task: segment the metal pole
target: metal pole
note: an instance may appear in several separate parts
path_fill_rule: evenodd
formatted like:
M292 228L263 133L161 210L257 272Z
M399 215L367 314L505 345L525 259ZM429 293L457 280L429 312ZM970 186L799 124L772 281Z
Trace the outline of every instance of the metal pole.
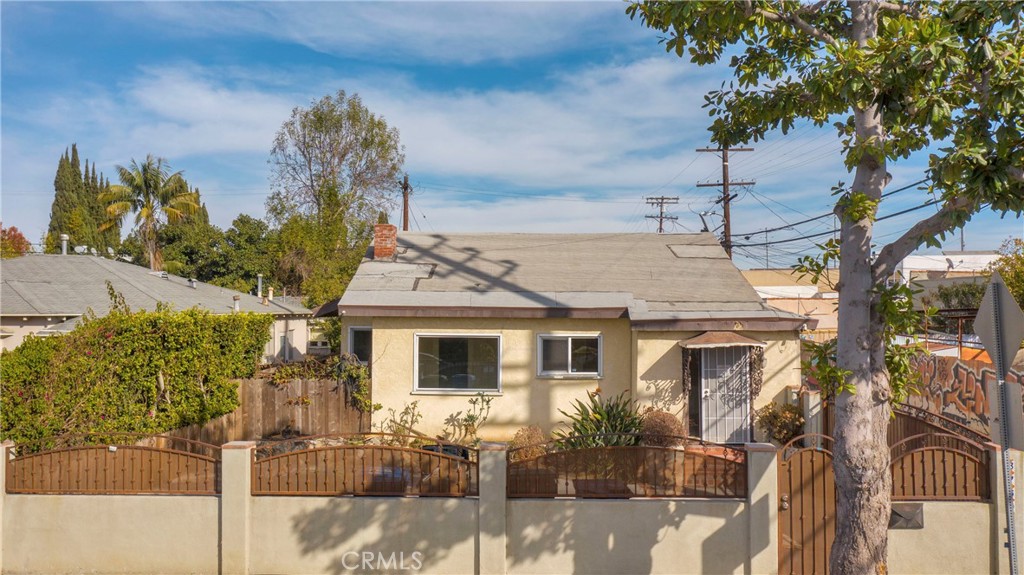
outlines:
M405 174L402 184L403 198L403 208L402 227L402 231L409 231L409 198L410 188L407 174Z
M1007 523L1007 535L1009 548L1010 570L1011 575L1019 575L1017 548L1014 491L1012 483L1013 479L1012 461L1009 455L1009 436L1010 430L1007 409L1008 400L1005 373L1006 360L1003 353L1002 328L1000 320L1001 310L999 289L993 289L992 294L996 348L995 361L998 375L997 386L999 390L1000 398L999 412L1001 433L1000 439L1004 494Z

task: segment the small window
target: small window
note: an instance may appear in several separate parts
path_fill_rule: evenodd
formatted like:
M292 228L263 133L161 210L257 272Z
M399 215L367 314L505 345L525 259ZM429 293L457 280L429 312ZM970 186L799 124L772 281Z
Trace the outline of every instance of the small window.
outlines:
M500 371L500 336L417 335L416 390L421 391L443 390L448 391L499 391Z
M600 376L601 372L601 337L596 335L564 336L542 335L539 339L539 374L553 376L563 375Z
M361 363L368 364L372 356L372 329L368 327L352 327L349 331L349 352L357 357Z

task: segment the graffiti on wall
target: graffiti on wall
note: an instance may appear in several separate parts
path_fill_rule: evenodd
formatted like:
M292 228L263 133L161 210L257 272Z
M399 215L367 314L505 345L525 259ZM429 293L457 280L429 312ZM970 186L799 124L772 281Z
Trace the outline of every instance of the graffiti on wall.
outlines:
M990 434L991 419L990 408L986 393L989 383L998 380L993 364L977 361L960 360L956 358L930 355L920 355L914 358L913 363L922 376L920 394L911 394L907 404L947 417L981 433ZM1023 391L1024 375L1018 371L1011 371L1007 376L1006 382Z

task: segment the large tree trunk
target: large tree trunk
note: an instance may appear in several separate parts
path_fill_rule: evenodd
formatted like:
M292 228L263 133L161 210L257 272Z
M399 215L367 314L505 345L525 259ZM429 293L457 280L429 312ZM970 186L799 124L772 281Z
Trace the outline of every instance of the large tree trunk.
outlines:
M842 234L840 251L841 273L839 292L837 364L850 373L846 383L855 387L855 393L843 392L836 396L836 409L834 466L836 475L837 503L836 535L830 559L830 571L834 574L881 574L887 572L887 530L890 513L891 479L889 472L889 451L886 434L890 415L889 397L890 393L881 320L875 308L871 261L872 219L866 217L854 222L848 214L842 214ZM874 200L879 200L887 179L884 155L865 154L857 167L851 192L864 194ZM853 20L852 38L863 47L876 33L876 8L871 2L850 1ZM854 111L857 142L875 138L879 141L885 136L881 113L876 105Z

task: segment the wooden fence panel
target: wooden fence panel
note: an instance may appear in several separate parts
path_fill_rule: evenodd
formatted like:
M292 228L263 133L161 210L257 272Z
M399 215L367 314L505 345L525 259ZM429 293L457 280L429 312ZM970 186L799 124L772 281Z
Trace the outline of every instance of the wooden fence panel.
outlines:
M240 379L238 390L240 405L235 411L200 425L194 425L171 431L167 435L219 445L232 441L260 440L286 433L290 435L318 435L358 433L369 431L369 417L351 406L347 388L334 380L297 380L277 386L265 379Z

